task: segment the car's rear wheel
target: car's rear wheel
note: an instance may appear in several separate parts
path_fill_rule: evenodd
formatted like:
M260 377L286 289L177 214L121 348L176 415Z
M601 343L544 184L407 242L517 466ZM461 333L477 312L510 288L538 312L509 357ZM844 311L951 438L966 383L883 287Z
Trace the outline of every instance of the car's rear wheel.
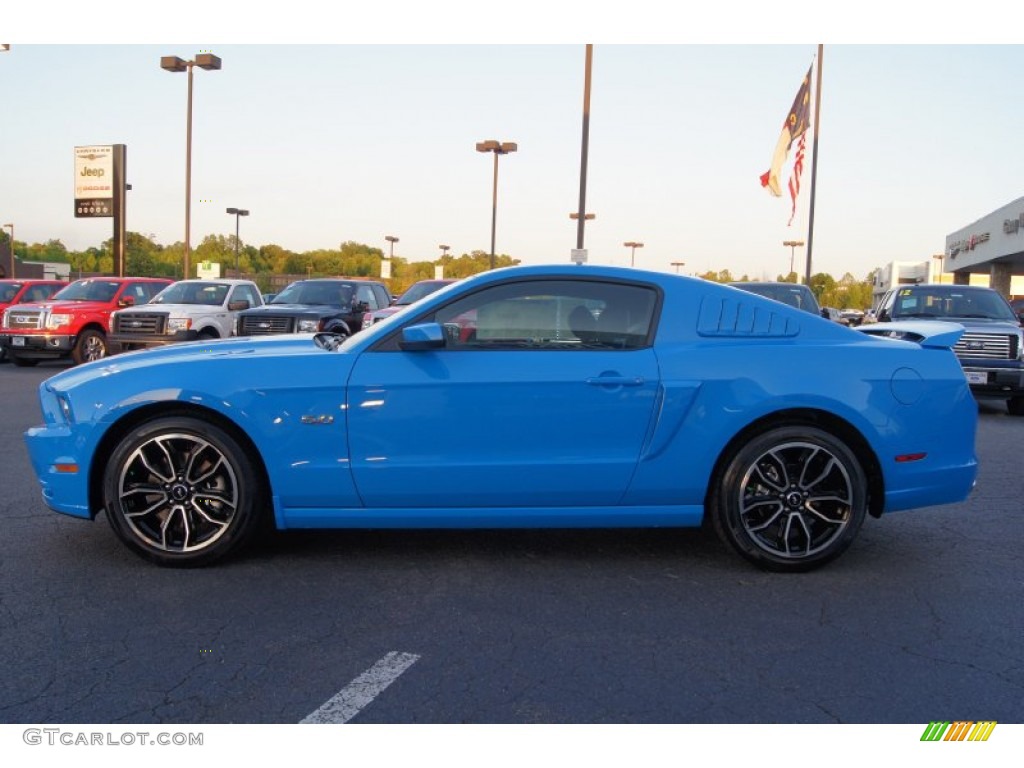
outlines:
M807 571L835 559L849 547L863 523L867 508L867 482L862 466L845 442L818 428L809 426L787 426L772 429L751 439L731 456L711 497L709 513L719 537L745 558L765 569L779 571Z
M104 506L113 530L124 543L145 558L165 566L202 566L216 561L247 542L259 528L263 510L262 485L246 451L234 437L218 427L192 417L182 416L155 419L133 429L114 450L105 472L103 486Z
M105 358L108 353L108 343L103 333L93 329L87 329L80 334L72 351L72 357L76 365Z

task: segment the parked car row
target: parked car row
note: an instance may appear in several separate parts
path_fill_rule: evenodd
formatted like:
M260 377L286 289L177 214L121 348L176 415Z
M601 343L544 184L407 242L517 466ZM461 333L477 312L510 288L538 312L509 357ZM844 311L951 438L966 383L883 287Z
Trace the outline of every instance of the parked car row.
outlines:
M69 358L76 364L97 360L114 353L192 341L254 335L328 332L344 338L407 306L453 280L428 280L415 284L396 301L382 282L358 278L320 278L296 281L277 294L261 294L254 281L231 279L193 279L178 281L160 278L101 277L81 279L71 283L52 280L0 280L0 359L9 358L16 366L33 366L44 360Z

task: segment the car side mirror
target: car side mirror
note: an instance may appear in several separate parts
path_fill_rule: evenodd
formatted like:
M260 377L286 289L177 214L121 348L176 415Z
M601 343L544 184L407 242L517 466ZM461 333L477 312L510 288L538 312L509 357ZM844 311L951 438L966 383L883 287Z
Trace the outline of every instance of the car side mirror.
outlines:
M119 307L130 307L135 305L135 297L128 295L121 297L117 302Z
M423 323L402 328L401 339L399 343L400 348L406 351L415 351L441 349L446 346L446 330L438 323Z
M228 307L228 311L238 311L248 309L250 306L249 301L245 299L240 299L229 302Z

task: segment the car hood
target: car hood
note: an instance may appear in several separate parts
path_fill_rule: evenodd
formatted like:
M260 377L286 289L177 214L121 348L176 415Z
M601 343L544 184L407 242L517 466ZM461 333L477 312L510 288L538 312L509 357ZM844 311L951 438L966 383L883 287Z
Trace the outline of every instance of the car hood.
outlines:
M162 303L150 304L128 307L118 310L119 314L123 315L137 312L142 313L162 312L187 314L192 315L198 314L206 312L213 313L227 311L225 307L221 305L194 304Z
M16 305L18 309L33 310L45 310L53 313L102 311L110 309L110 302L86 301L47 301L49 302L29 303Z
M176 367L207 363L213 358L228 358L243 357L247 359L285 357L321 352L326 355L345 354L341 352L332 352L318 348L313 340L314 334L285 334L268 336L220 339L180 343L152 349L127 352L70 368L46 381L61 389L72 387L78 383L98 380L102 377L150 368L159 364L163 370L173 370L166 367L170 362Z
M295 314L328 313L345 312L346 308L338 305L316 304L268 304L260 307L251 308L243 312L248 316L256 315Z
M977 329L995 333L1015 333L1020 330L1020 325L1009 321L989 318L961 317L949 316L948 317L926 318L895 318L891 323L954 323L969 329Z

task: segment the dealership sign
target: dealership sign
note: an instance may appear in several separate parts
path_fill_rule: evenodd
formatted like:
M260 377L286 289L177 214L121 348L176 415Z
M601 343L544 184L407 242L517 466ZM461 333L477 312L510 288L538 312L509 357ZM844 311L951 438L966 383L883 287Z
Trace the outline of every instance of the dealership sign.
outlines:
M75 147L74 182L75 217L112 217L114 213L114 146L95 146Z

